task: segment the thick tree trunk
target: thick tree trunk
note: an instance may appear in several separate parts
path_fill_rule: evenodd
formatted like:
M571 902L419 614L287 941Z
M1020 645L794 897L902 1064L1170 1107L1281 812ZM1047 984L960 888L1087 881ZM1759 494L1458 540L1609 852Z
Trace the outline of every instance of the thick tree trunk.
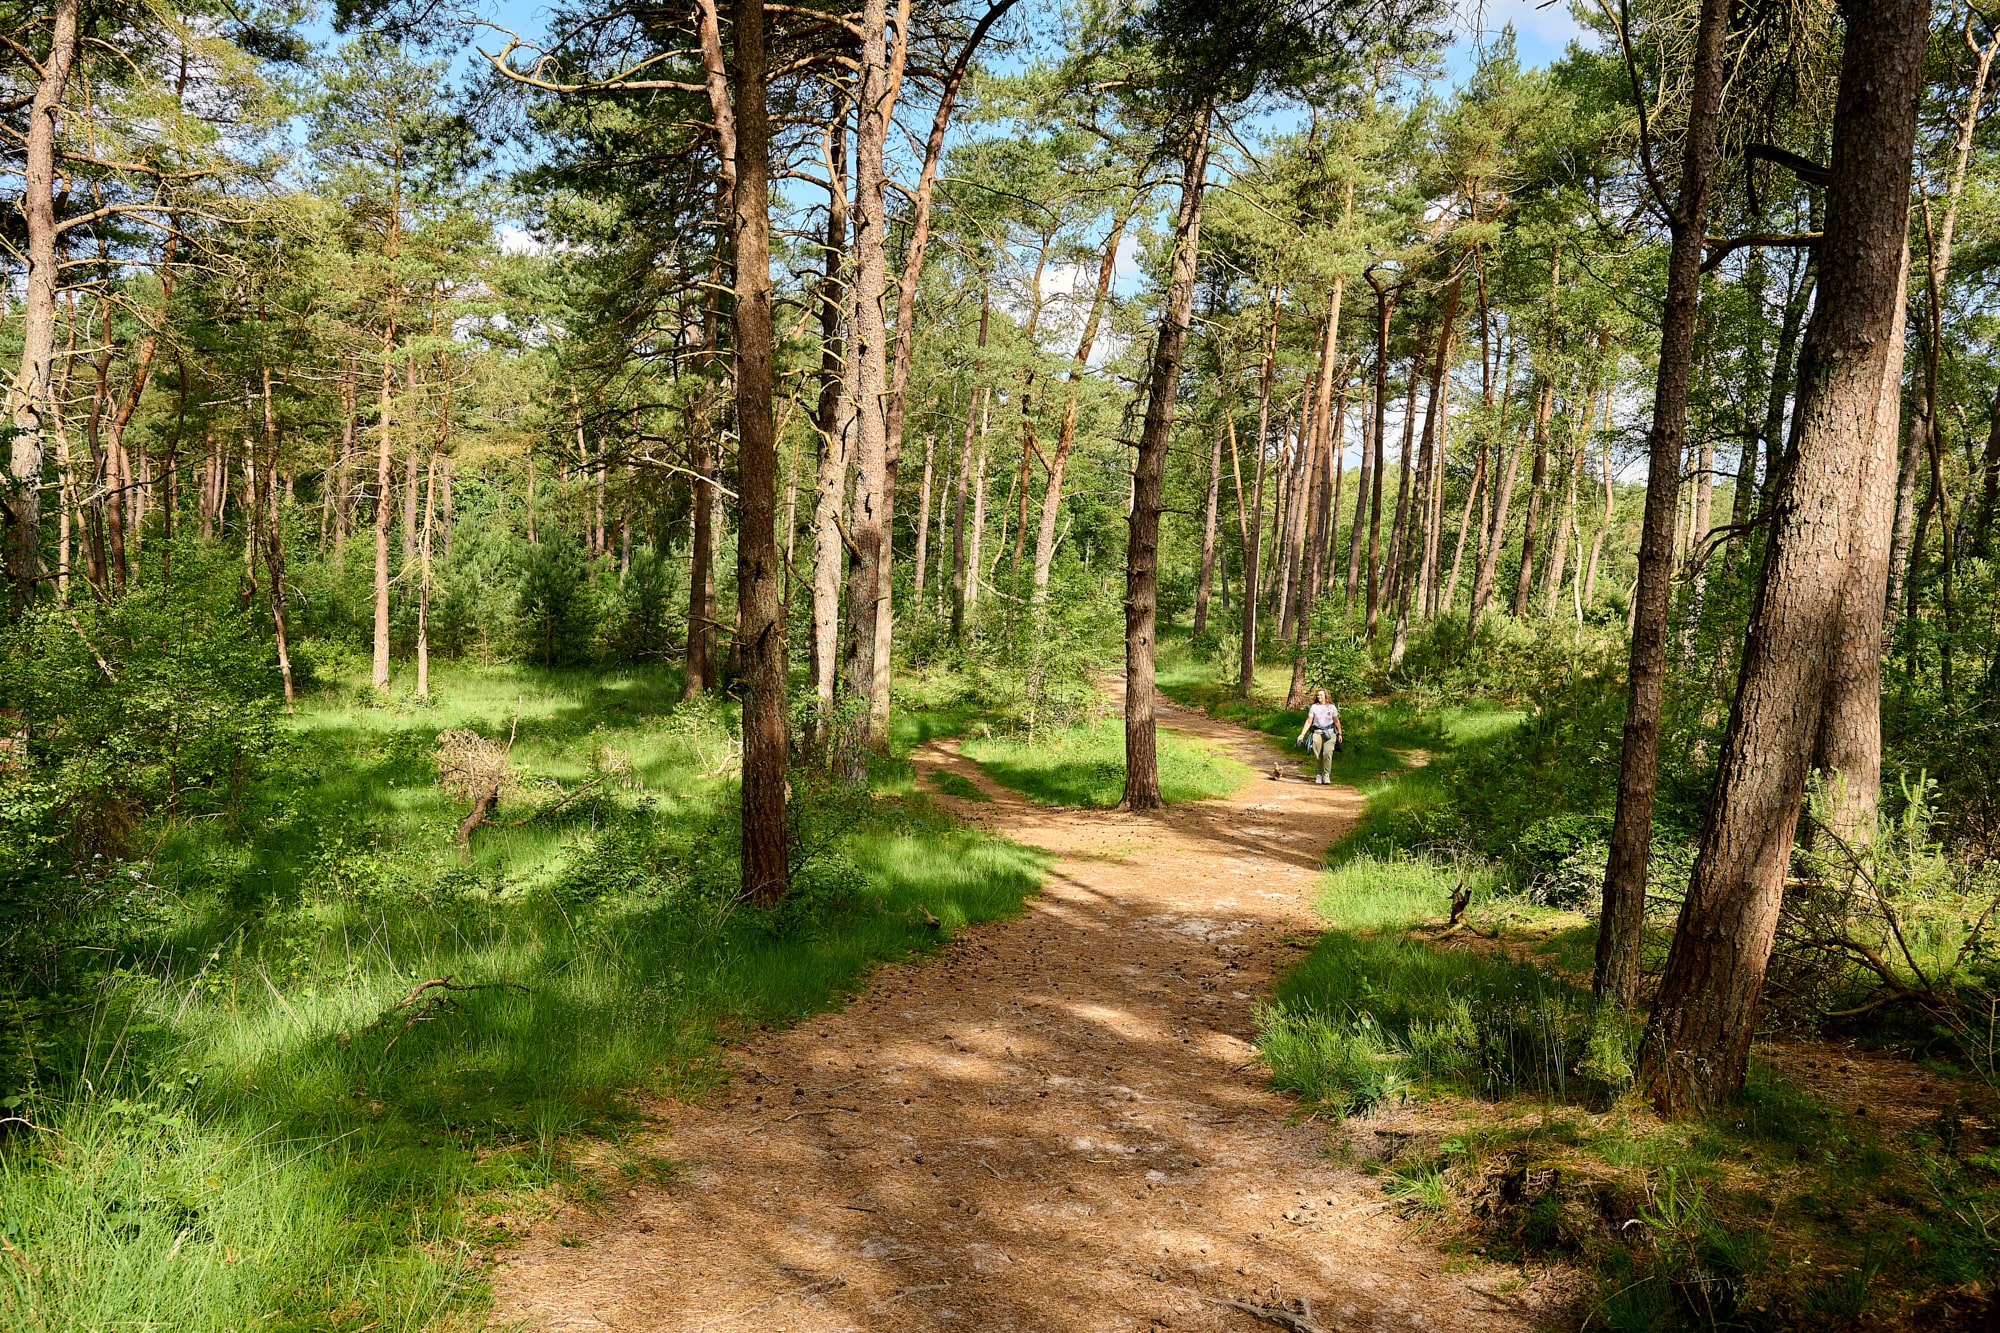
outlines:
M1212 109L1204 103L1190 116L1183 151L1181 197L1176 219L1167 292L1149 376L1147 405L1135 463L1127 555L1125 736L1126 776L1121 807L1137 811L1161 806L1156 749L1154 688L1158 542L1162 481L1184 344L1191 315Z
M842 676L847 693L864 707L849 735L841 737L839 771L848 786L866 785L868 752L877 746L871 703L876 685L877 621L886 599L889 582L887 528L887 339L884 304L887 291L884 151L892 96L886 59L886 0L867 0L862 9L856 142L851 323L847 351L853 388L855 475L848 530L852 558L848 579Z
M789 754L785 625L780 605L776 531L777 467L773 388L768 182L769 168L763 0L735 0L733 79L736 176L730 227L734 264L734 372L739 443L738 634L744 684L741 810L742 893L752 903L769 908L784 896L788 885L786 770Z
M1863 521L1885 492L1882 417L1903 279L1910 172L1930 8L1917 0L1850 0L1821 255L1823 291L1805 340L1796 413L1800 426L1795 457L1780 485L1762 579L1748 628L1737 695L1721 750L1715 795L1642 1050L1642 1080L1662 1114L1682 1115L1732 1097L1741 1087L1827 681L1851 585L1866 580L1874 597L1879 520Z
M1876 416L1876 441L1864 460L1851 551L1840 591L1841 599L1812 761L1829 786L1828 824L1851 846L1870 841L1875 830L1881 777L1881 682L1887 578L1895 500L1896 446L1899 435L1908 261L1906 252L1898 285Z
M11 430L5 494L0 496L0 519L4 519L5 565L17 613L35 601L40 573L40 489L47 432L56 409L52 397L58 269L54 199L58 124L78 42L78 0L56 0L51 16L50 41L30 103L22 155L22 196L19 204L27 230L26 300L22 316L23 345L19 369L7 395Z
M1629 654L1627 700L1617 798L1596 955L1594 993L1628 1008L1636 1002L1640 978L1640 949L1666 665L1668 618L1673 573L1672 542L1686 434L1689 379L1698 320L1699 290L1726 70L1725 52L1730 12L1727 0L1702 0L1694 51L1688 127L1685 134L1679 198L1673 208L1671 245L1649 456L1649 468Z

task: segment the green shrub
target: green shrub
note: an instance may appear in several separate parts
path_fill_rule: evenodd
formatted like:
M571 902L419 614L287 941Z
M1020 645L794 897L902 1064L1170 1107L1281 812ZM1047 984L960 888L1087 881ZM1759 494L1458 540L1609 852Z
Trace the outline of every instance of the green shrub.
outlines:
M589 564L580 546L570 537L553 535L538 543L527 545L521 559L516 612L516 632L522 659L544 666L571 665L587 660L597 621L597 606L588 580Z

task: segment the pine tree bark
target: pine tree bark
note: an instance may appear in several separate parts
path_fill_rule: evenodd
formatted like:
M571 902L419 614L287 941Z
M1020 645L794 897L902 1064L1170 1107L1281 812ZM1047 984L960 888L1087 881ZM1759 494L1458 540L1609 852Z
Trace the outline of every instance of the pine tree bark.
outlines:
M1908 259L1906 251L1900 270L1876 416L1876 440L1863 461L1852 548L1840 590L1841 601L1832 649L1827 660L1827 681L1811 764L1829 786L1828 826L1852 847L1870 841L1875 831L1881 779L1881 677L1888 568L1894 513L1905 328Z
M1699 292L1726 72L1725 50L1731 10L1726 0L1702 0L1693 53L1689 108L1678 197L1670 213L1671 242L1652 428L1649 443L1649 473L1640 547L1628 670L1627 707L1609 862L1605 882L1594 978L1594 993L1628 1008L1636 1002L1640 977L1640 950L1665 677L1669 605L1673 572L1672 541L1686 433L1688 389L1698 317Z
M1929 9L1921 0L1849 0L1821 261L1823 289L1804 343L1796 415L1799 425L1796 455L1780 484L1761 583L1749 624L1737 694L1723 742L1713 802L1641 1053L1643 1083L1663 1115L1688 1114L1729 1098L1741 1088L1825 690L1828 660L1846 610L1850 576L1871 578L1877 562L1864 513L1880 501L1885 391L1905 265L1909 187Z
M862 10L856 132L851 323L847 351L853 385L855 475L848 534L852 557L848 578L842 676L846 691L863 708L849 734L840 738L839 772L848 786L863 787L867 780L867 755L881 740L873 725L872 700L876 684L877 620L885 604L889 581L886 515L888 468L887 438L886 239L884 154L890 109L886 0L865 0Z
M742 892L749 901L768 908L784 897L788 886L786 769L789 753L785 625L780 604L776 533L777 471L776 434L773 410L773 341L769 244L769 124L767 109L763 0L735 0L733 25L736 170L730 227L734 264L734 371L739 442L738 635L744 686L741 809Z
M43 58L29 108L22 154L22 194L19 204L27 230L26 300L22 314L23 346L19 368L6 397L12 429L4 494L0 494L0 520L4 520L5 565L17 614L36 600L40 573L40 490L47 433L56 410L52 395L58 282L57 231L54 203L58 123L78 45L78 0L56 0L51 13L49 53Z
M1191 314L1213 108L1204 102L1190 115L1182 152L1181 196L1176 218L1167 293L1149 376L1147 405L1135 463L1127 555L1125 736L1126 778L1120 807L1138 812L1162 805L1157 768L1154 691L1157 606L1157 560L1162 481L1184 344Z

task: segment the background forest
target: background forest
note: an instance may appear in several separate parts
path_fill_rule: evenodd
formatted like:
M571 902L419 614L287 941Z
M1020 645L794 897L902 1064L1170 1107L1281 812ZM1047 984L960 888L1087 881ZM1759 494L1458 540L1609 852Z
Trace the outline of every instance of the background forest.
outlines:
M478 1318L483 1259L552 1205L674 1166L625 1147L638 1092L693 1094L719 1080L730 1040L853 995L870 967L1017 908L1042 873L1038 855L958 825L915 785L909 748L943 735L1037 798L1142 809L1232 780L1153 730L1151 689L1289 737L1314 686L1344 706L1371 812L1330 873L1443 919L1556 922L1574 1001L1539 1066L1486 1026L1432 1060L1468 989L1389 1021L1344 990L1376 963L1314 957L1268 1015L1266 1050L1279 1081L1337 1116L1382 1100L1381 1069L1552 1097L1549 1070L1675 1118L1773 1094L1748 1060L1753 1028L1869 1041L1979 1090L1995 1084L2000 817L2000 357L1991 314L2000 250L1989 86L2000 33L1980 10L1830 3L1577 6L1568 50L1537 66L1501 31L1425 3L1065 5L558 5L521 31L436 6L0 1L0 362L8 366L7 611L0 644L0 1327L419 1328ZM1977 1141L1931 1142L1910 1249L1867 1259L1859 1292L1982 1289L2000 1269L1988 1226L2000 1180ZM1684 1228L1660 1227L1645 1299L1594 1307L1633 1328L1647 1302L1697 1326L1725 1271L1733 1320L1765 1279ZM1872 74L1909 91L1902 122L1851 92ZM1755 940L1743 972L1703 955L1701 940ZM1125 731L1107 718L1100 681L1125 666Z

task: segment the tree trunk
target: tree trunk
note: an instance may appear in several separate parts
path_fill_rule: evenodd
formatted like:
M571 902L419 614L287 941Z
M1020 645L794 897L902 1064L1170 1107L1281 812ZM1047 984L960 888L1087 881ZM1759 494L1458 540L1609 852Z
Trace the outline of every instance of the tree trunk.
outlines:
M1847 844L1859 845L1871 840L1875 831L1881 776L1881 675L1888 566L1895 504L1896 444L1899 437L1908 260L1906 250L1898 283L1876 418L1876 440L1863 459L1851 551L1840 590L1841 603L1827 666L1827 681L1811 765L1828 783L1828 824Z
M1220 495L1220 469L1227 410L1226 403L1222 409L1223 419L1217 422L1213 435L1207 494L1204 509L1204 521L1193 627L1194 635L1202 635L1206 630L1214 569Z
M418 536L419 574L420 578L416 646L416 696L421 699L429 698L429 660L428 627L432 586L432 532L437 486L438 459L434 452L426 472L426 483ZM276 585L276 575L274 571L274 592Z
M709 432L712 419L706 391L700 396L690 440L692 532L690 546L689 609L682 692L684 702L697 699L716 685L715 659L716 619L715 584L715 496L716 450Z
M927 566L930 519L930 500L933 488L933 473L935 437L927 432L925 436L924 460L920 480L917 515L918 519L913 577L913 601L911 609L913 625L921 621L927 584Z
M1115 271L1116 253L1129 219L1122 214L1115 217L1101 257L1096 286L1069 377L1070 391L1066 401L1054 458L1050 462L1037 535L1032 597L1036 605L1045 604L1055 548L1057 518L1066 468L1073 445L1078 406L1075 389L1091 355Z
M1134 812L1161 806L1156 749L1154 685L1158 542L1162 479L1185 338L1191 315L1212 108L1204 102L1190 117L1184 146L1181 197L1176 220L1167 294L1149 376L1147 405L1135 463L1127 556L1125 735L1126 777L1121 806Z
M885 0L865 0L862 10L856 141L851 325L847 353L852 365L855 473L848 536L852 546L847 598L843 674L846 691L864 707L849 736L841 737L839 772L852 788L867 785L867 753L884 739L874 732L872 702L876 686L877 624L889 590L888 537L885 521L889 459L887 433L886 254L884 153L892 99L885 53L887 17Z
M0 495L0 518L4 518L5 564L17 613L35 601L40 573L40 491L46 433L56 409L52 397L58 267L54 197L58 123L78 43L78 0L55 0L51 18L51 38L30 103L22 155L22 195L19 204L27 230L26 296L22 325L24 339L19 370L7 393L11 430L5 495Z
M374 507L374 610L372 684L379 694L387 696L389 685L389 541L393 499L392 479L395 301L392 289L388 317L384 327L379 388L378 442Z
M1884 402L1903 278L1910 172L1930 8L1916 0L1849 0L1822 254L1824 282L1802 354L1796 454L1780 484L1761 583L1749 624L1736 699L1723 741L1713 802L1641 1053L1643 1082L1662 1114L1686 1114L1732 1097L1741 1087L1834 647L1851 587L1875 577L1878 521L1863 520L1887 490L1880 476Z
M1689 120L1684 142L1680 192L1670 218L1672 236L1649 455L1649 470L1629 654L1627 702L1616 806L1597 946L1594 992L1628 1009L1636 1002L1640 977L1640 949L1666 665L1668 618L1673 573L1672 542L1686 434L1689 378L1698 323L1699 290L1726 70L1725 60L1730 11L1727 0L1702 0L1694 50Z
M982 550L987 514L987 434L989 429L993 394L989 388L983 396L975 455L972 462L972 512L965 570L966 581L964 604L968 618L975 612L983 579Z
M1385 449L1388 362L1390 351L1390 323L1397 289L1384 290L1370 272L1367 276L1377 295L1377 354L1375 402L1373 416L1373 481L1370 489L1365 616L1365 633L1371 641L1376 633L1378 619L1380 532L1383 495L1386 480Z
M1454 547L1454 554L1440 609L1443 614L1450 614L1455 601L1468 534L1471 530L1475 503L1484 499L1487 473L1487 449L1483 443L1478 446L1475 458L1474 476L1470 480Z
M1238 478L1238 502L1244 530L1242 625L1240 648L1238 691L1241 698L1250 699L1254 686L1258 626L1260 555L1270 404L1275 375L1275 348L1280 288L1274 283L1267 298L1264 342L1260 375L1256 465L1253 502L1249 514L1242 515L1242 484Z
M844 395L843 315L847 303L842 272L848 230L846 138L847 117L837 116L828 135L827 163L830 183L823 248L824 275L820 284L821 342L820 390L816 416L818 446L814 517L813 633L810 667L818 715L813 743L821 752L829 745L838 674L840 609L845 552L839 520L846 501L846 478L851 442L852 409Z
M1526 616L1532 590L1542 498L1544 493L1549 445L1549 426L1553 411L1554 388L1548 374L1543 372L1533 430L1534 459L1531 471L1529 500L1524 522L1522 554L1512 614L1517 618Z
M1398 467L1398 491L1391 527L1386 574L1385 598L1396 602L1409 573L1408 565L1409 531L1413 459L1416 440L1415 427L1417 398L1422 379L1417 360L1413 357L1411 362Z
M1980 466L1980 497L1976 511L1972 534L1972 553L1976 558L1987 559L1993 555L1992 531L1996 505L2000 500L2000 397L1996 397Z
M1601 523L1593 539L1586 576L1581 596L1582 603L1586 609L1594 605L1596 584L1602 551L1615 515L1615 502L1611 461L1611 443L1607 432L1602 454L1602 477L1604 501ZM1606 392L1605 421L1608 428L1610 422L1610 392Z

